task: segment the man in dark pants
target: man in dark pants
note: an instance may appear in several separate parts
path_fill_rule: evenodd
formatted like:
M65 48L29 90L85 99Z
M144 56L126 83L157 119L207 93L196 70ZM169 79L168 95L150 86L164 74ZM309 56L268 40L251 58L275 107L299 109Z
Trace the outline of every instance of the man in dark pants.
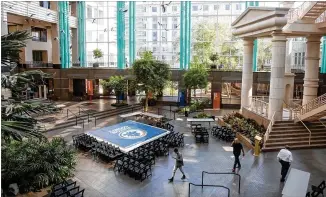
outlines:
M278 159L281 164L282 168L281 169L281 176L282 176L280 181L283 182L284 182L292 161L293 161L292 154L289 150L289 146L286 145L284 149L281 149L277 156Z
M234 167L233 168L232 172L236 172L235 171L237 164L239 169L241 168L241 164L239 158L239 157L241 153L242 150L243 156L245 156L244 150L242 145L237 138L235 138L231 145L233 148L233 153L235 157Z

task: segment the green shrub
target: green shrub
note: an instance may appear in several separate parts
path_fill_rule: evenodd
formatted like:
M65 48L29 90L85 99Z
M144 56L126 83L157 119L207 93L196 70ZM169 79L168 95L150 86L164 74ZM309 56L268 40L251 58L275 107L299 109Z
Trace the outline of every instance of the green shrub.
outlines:
M32 191L30 190L40 189L52 184L60 182L72 176L76 163L76 152L66 144L63 138L53 138L51 142L32 139L25 140L21 142L13 141L1 147L2 151L1 158L2 162L1 169L2 188L5 190L11 183L17 183L21 193Z
M200 113L196 116L194 117L197 118L207 118L210 116L208 114L204 113Z

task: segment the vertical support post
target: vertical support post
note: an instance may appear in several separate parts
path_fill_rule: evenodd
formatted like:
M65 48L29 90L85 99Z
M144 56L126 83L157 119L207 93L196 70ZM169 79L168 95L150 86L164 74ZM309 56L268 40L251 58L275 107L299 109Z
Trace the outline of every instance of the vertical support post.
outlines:
M137 3L133 1L129 1L129 66L131 67L135 59L135 25L135 3Z
M323 36L322 45L322 54L321 69L321 73L326 73L326 36Z
M123 10L125 9L125 3L122 1L117 1L117 58L118 69L123 69L125 66L125 25L124 14Z
M85 19L85 2L81 1L80 1L78 2L77 3L77 8L78 16L77 14L78 20L78 53L79 58L78 58L80 65L80 67L87 67L86 60L86 53L85 34L86 30L85 25L86 20Z

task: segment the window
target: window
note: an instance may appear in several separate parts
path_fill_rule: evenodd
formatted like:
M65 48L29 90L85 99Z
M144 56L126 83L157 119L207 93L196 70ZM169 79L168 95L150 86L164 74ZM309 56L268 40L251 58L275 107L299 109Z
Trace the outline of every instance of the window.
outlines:
M177 10L177 6L173 6L172 8L173 12L177 12L178 8Z
M153 23L157 23L158 19L157 17L153 17L153 19L152 17Z
M96 8L94 8L94 18L97 18L98 16L98 9Z
M167 17L163 17L165 18L162 18L162 22L165 23L167 23Z
M208 11L209 10L209 6L208 5L204 5L203 8L204 11Z
M48 1L40 1L39 4L40 6L45 8L50 9L50 2Z
M173 28L176 29L178 28L178 24L173 24Z
M87 6L87 18L92 18L92 7L91 6Z
M241 10L241 4L236 4L236 10Z
M193 6L192 9L192 11L198 11L198 6Z
M157 12L157 7L152 7L152 12Z
M167 29L167 24L162 24L162 28L165 29Z
M104 41L104 34L99 34L99 41L102 42Z
M295 55L294 62L295 60L294 64L297 65L298 61L297 63L297 59L298 53L295 53Z
M43 61L42 56L42 51L34 51L33 49L32 54L33 61L40 62L42 62Z
M218 5L214 5L214 10L218 10Z
M178 22L178 18L176 17L174 17L173 20L173 22Z
M100 15L97 17L101 18L105 17L104 16L102 9L101 11L100 9L98 14Z
M90 42L92 41L92 32L91 31L87 31L87 41Z
M142 12L146 12L146 7L145 6L141 8L142 10Z
M157 47L153 47L153 52L156 52L157 51Z
M225 6L225 10L230 10L230 4L226 4Z
M162 34L162 38L166 38L167 36L167 32L163 32L165 31L161 32Z
M34 41L47 42L47 30L42 28L34 27L32 27L32 40Z
M303 52L302 55L302 65L305 65L305 52Z
M153 24L152 27L153 29L157 29L157 24Z
M152 32L152 39L153 41L157 41L157 32Z

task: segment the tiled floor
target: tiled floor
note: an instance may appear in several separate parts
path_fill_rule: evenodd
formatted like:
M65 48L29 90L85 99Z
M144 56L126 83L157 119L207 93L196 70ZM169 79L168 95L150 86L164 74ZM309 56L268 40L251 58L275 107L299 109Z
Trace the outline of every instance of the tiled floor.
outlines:
M187 178L184 182L181 179L181 173L177 171L174 183L168 183L167 179L170 178L174 163L174 160L170 156L158 158L153 169L153 176L142 182L137 181L125 175L112 172L112 164L93 161L91 157L84 153L79 154L78 163L76 168L75 177L81 187L86 189L85 194L89 197L177 197L184 197L188 196L188 186L189 182L199 184L201 183L201 175L202 171L215 172L230 172L234 161L230 149L229 144L214 138L210 138L209 144L196 144L192 135L187 127L184 118L179 118L173 122L176 131L185 133L185 146L181 149L184 159L184 168ZM280 177L280 165L276 158L277 152L264 153L257 157L253 156L251 151L247 151L246 157L241 158L242 168L239 173L242 177L241 182L241 193L237 194L238 184L238 178L231 175L205 175L204 182L206 184L222 185L231 188L231 197L280 197L283 186L279 181ZM311 173L310 184L318 184L326 178L326 149L321 149L317 150L300 150L292 151L293 155L294 161L291 167L306 171ZM226 197L227 193L225 189L221 188L216 189L212 188L204 188L191 186L191 196L200 197ZM113 124L117 122L116 117L102 122L102 126ZM71 141L71 135L66 135L65 138ZM57 131L56 135L60 135L61 131ZM84 132L77 129L77 132Z

